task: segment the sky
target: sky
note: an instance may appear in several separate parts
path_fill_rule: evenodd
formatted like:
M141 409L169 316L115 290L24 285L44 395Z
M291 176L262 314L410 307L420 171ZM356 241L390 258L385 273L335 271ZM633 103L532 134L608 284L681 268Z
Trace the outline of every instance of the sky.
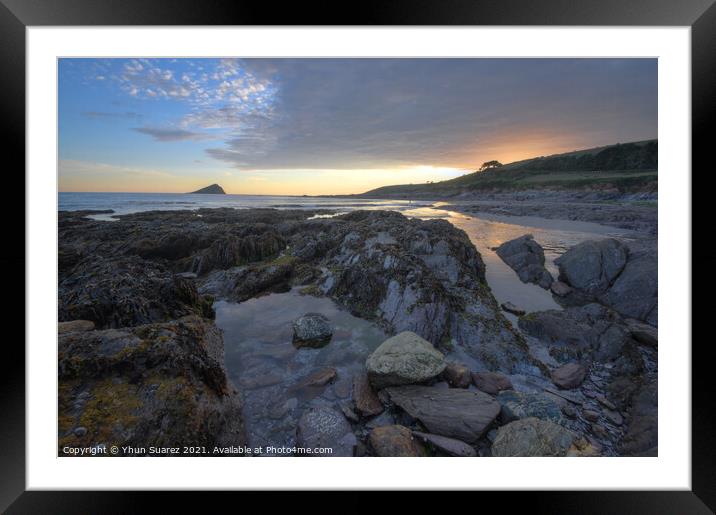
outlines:
M218 182L227 193L304 195L360 193L379 186L445 180L477 170L483 162L495 159L502 163L585 148L657 137L657 59L239 59L235 58L129 59L71 59L59 60L58 93L59 191L188 192Z

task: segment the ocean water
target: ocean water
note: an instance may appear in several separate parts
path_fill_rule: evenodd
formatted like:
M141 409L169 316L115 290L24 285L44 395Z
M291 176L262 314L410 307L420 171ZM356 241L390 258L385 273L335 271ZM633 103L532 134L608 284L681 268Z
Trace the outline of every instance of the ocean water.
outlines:
M428 206L433 203L426 201L355 199L316 197L245 195L228 194L224 195L168 193L83 193L61 192L58 197L58 209L71 211L80 210L113 210L118 215L153 210L176 210L226 207L243 209L252 208L330 209L345 211L356 209L375 209L404 210L422 206ZM95 218L112 219L110 215Z

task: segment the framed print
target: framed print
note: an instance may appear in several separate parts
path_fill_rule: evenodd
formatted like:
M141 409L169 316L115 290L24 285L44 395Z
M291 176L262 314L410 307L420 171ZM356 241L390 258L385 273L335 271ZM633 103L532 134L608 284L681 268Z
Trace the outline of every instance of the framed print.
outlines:
M107 6L88 2L2 2L3 108L8 152L17 156L14 191L25 191L25 226L10 209L7 224L22 249L3 259L7 271L25 267L24 289L11 271L11 290L25 291L25 349L10 344L3 394L3 508L9 512L132 511L145 490L515 490L530 508L552 513L578 504L584 512L708 513L714 506L713 413L703 368L709 364L692 324L710 303L692 302L692 280L705 291L712 253L693 249L693 231L708 220L690 172L708 156L706 129L713 117L715 8L707 1L671 6L633 2L570 5L545 1L538 11L522 1L493 6L472 2L366 4L350 21L324 10L244 11L235 3Z

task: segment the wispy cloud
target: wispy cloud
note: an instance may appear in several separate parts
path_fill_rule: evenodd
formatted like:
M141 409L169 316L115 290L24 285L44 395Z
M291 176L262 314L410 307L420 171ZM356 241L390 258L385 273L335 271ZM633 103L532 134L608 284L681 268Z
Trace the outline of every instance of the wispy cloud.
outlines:
M82 112L82 116L92 119L115 119L119 118L134 119L141 119L142 115L136 112L129 111L123 112L113 112L91 111Z
M180 129L139 127L131 130L151 136L157 141L165 142L176 141L199 140L208 139L210 135Z

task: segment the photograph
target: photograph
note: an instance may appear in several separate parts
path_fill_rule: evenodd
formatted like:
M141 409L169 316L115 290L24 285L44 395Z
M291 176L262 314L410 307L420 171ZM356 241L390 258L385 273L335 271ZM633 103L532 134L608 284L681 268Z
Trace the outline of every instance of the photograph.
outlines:
M457 457L658 457L658 291L659 59L655 57L148 57L57 57L57 90L57 457Z

